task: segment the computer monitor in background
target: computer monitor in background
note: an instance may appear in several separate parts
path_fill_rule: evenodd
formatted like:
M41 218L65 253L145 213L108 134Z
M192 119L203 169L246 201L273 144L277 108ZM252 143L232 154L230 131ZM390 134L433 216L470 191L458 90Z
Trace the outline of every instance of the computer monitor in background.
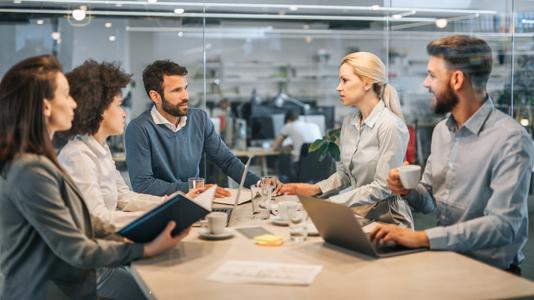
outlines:
M333 129L335 125L335 110L334 106L318 106L316 107L312 107L308 110L307 115L322 115L325 117L324 121L325 123L325 127L323 127L327 130Z
M320 128L321 134L323 137L325 135L326 129L325 116L323 115L303 115L305 116L300 116L300 118L307 122L316 124Z

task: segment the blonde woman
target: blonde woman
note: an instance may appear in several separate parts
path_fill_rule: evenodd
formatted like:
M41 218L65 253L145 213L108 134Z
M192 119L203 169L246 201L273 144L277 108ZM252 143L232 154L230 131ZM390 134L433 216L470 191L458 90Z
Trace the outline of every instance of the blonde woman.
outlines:
M391 193L387 185L389 170L401 165L406 152L409 135L403 119L397 92L387 81L384 64L376 55L366 52L350 53L342 59L339 70L339 83L336 89L343 105L356 108L355 112L348 115L343 121L340 140L341 161L336 172L326 179L315 184L297 183L285 184L281 191L283 193L313 196L336 193L350 187L349 191L335 197L333 201L353 207L356 213L375 219L413 227L413 219L409 208L405 201Z

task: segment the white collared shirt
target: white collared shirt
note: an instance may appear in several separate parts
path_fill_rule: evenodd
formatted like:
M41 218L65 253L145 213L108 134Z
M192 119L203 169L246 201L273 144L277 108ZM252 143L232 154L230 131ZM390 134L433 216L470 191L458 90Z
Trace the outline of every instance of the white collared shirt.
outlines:
M117 170L109 148L107 144L101 145L92 136L82 135L70 140L60 152L58 158L61 164L83 194L85 202L91 214L110 224L112 224L117 228L123 227L141 215L147 210L162 202L163 198L161 197L137 193L130 191L119 171Z
M164 125L172 131L176 133L177 132L186 125L187 120L187 116L183 116L179 118L179 122L178 125L176 125L170 122L158 112L155 106L153 106L151 110L151 116L154 122L158 125L163 124Z

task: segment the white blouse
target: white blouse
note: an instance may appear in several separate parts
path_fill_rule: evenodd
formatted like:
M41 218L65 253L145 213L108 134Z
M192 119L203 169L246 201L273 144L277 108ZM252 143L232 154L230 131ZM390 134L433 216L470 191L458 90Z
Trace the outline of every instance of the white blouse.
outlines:
M163 197L137 193L130 190L120 173L117 169L111 155L111 152L107 144L99 144L92 136L82 135L70 140L60 152L58 158L61 164L83 194L87 206L91 214L112 225L119 229L163 201Z

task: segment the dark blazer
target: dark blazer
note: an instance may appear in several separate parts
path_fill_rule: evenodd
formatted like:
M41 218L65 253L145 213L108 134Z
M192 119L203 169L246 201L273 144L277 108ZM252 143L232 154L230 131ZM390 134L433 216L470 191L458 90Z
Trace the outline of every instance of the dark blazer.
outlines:
M101 222L93 222L81 194L69 177L62 172L47 157L30 154L23 154L16 159L0 173L0 267L5 279L4 286L1 295L1 299L85 299L96 298L96 268L117 266L128 263L143 256L143 244L128 244L109 240L97 239L97 235L105 233Z

